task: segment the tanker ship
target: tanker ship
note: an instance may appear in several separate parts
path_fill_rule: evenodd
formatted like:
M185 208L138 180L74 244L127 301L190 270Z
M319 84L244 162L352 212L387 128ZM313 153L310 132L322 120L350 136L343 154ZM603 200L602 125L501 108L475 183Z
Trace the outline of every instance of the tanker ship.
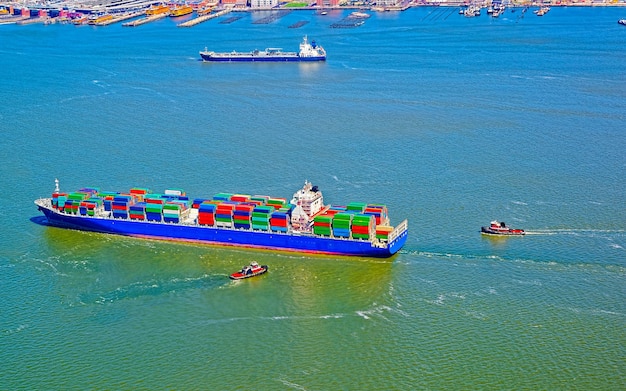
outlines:
M155 193L146 188L133 188L126 192L112 192L90 187L69 193L60 192L59 181L55 180L55 189L51 197L36 199L35 204L51 225L78 230L143 238L198 243L221 246L229 246L305 253L387 258L401 249L408 237L408 221L404 220L396 226L391 226L386 205L352 202L342 206L325 205L322 193L319 188L306 181L301 189L295 192L291 200L275 197L228 193L219 193L209 198L191 198L181 189L168 189L161 193Z
M263 51L259 50L255 50L250 52L219 52L209 51L207 48L199 53L203 61L222 62L313 62L326 60L326 52L324 48L318 45L313 41L309 43L306 35L300 45L300 52L284 52L279 48L267 48Z

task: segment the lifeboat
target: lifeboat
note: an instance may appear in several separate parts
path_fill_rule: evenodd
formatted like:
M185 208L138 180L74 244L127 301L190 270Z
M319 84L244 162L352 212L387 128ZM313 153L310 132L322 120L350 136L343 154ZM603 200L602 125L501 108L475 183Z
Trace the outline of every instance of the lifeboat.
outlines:
M229 278L236 280L248 278L260 275L265 273L268 269L268 265L260 265L256 262L251 262L249 265L245 266L239 271L231 274Z
M512 236L518 236L525 235L525 231L522 229L514 229L507 226L504 222L492 221L489 226L485 226L481 227L481 233L487 235Z

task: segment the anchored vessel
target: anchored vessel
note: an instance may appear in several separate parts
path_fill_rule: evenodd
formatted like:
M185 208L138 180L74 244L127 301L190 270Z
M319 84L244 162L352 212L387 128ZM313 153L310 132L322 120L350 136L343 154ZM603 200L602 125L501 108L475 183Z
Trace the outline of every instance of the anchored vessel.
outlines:
M405 243L408 235L408 223L406 219L393 228L390 224L386 205L353 202L343 206L324 205L321 191L306 180L303 188L295 192L290 202L283 198L225 193L219 193L210 198L190 198L181 189L169 189L161 194L156 194L145 188L133 188L127 193L101 191L97 188L83 188L73 193L61 193L56 179L56 188L51 198L40 198L34 202L52 225L75 229L146 238L203 243L217 245L269 249L309 253L377 257L389 257L398 251Z
M314 41L309 43L306 35L300 45L300 52L284 52L279 48L268 48L263 51L257 50L250 52L235 52L237 51L219 53L206 49L199 53L203 61L224 62L256 62L260 61L265 62L305 62L326 61L326 51Z

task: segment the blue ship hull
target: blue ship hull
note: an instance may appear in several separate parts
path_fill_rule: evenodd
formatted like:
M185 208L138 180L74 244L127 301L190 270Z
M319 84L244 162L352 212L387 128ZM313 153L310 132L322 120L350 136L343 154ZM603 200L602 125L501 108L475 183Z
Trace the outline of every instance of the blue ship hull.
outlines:
M408 228L402 232L385 247L376 247L370 241L347 239L340 239L315 236L261 231L241 230L194 225L168 223L74 215L63 213L37 202L38 209L42 211L51 225L80 230L154 239L201 243L214 245L255 248L308 253L373 257L386 258L396 253L405 244L408 234Z

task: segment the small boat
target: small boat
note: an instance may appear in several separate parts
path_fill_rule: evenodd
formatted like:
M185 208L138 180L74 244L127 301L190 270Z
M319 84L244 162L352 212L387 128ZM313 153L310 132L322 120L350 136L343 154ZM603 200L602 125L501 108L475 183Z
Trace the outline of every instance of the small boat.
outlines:
M492 221L488 227L481 227L481 233L487 235L513 236L518 236L525 235L525 231L522 229L514 229L506 226L505 222Z
M75 25L80 25L88 23L88 17L85 15L81 15L72 19L72 23Z
M480 16L480 7L475 5L470 5L468 8L463 11L463 15L466 17L473 17Z
M626 27L626 19L620 19L619 21L618 19L618 24L625 25Z
M354 18L366 19L370 17L370 15L366 13L362 12L361 12L355 11L357 12L353 12L348 16Z
M549 12L550 11L550 7L548 6L543 6L536 10L532 12L539 16L543 16Z
M208 15L213 11L213 7L211 6L207 6L200 8L196 11L199 16Z
M268 269L268 265L260 265L254 261L248 265L244 266L241 270L230 275L230 278L236 280L243 279L256 276L265 273Z

